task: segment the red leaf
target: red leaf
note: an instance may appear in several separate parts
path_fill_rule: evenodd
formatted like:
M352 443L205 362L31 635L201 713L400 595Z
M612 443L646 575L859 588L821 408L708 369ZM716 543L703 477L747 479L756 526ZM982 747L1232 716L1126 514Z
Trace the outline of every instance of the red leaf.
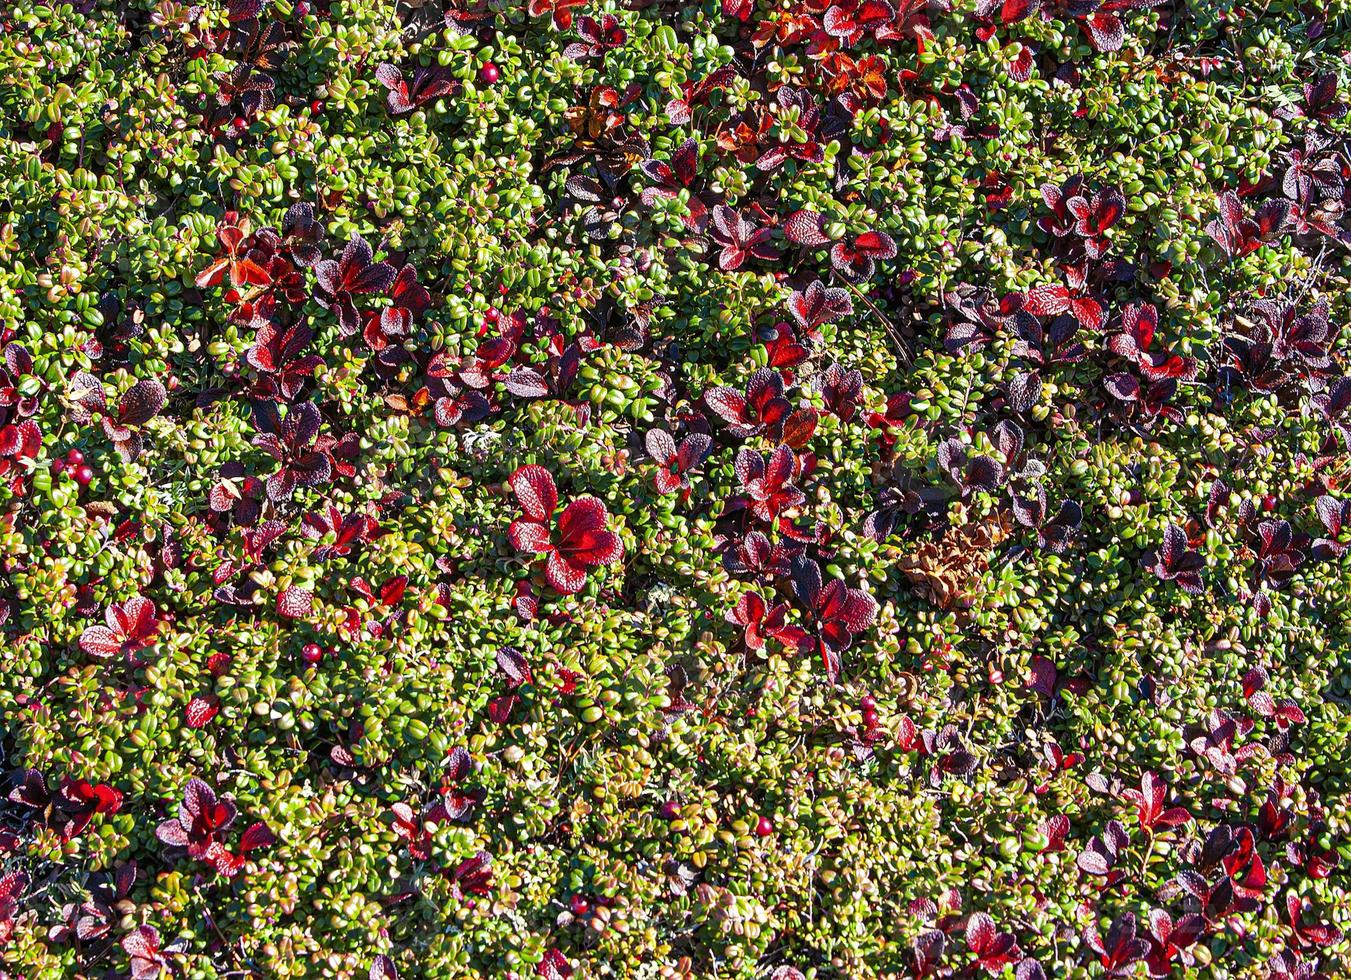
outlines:
M307 617L312 611L315 597L312 591L295 586L290 586L277 596L277 613L284 618L299 619Z
M194 729L202 728L207 724L219 713L220 707L219 699L213 695L199 695L192 698L185 709L185 716L188 727Z
M550 520L557 505L557 488L552 474L542 466L534 465L525 465L517 469L511 476L508 481L527 517L536 522L546 522Z
M80 646L82 650L91 656L107 659L114 656L122 650L122 639L111 630L103 626L94 626L86 629L80 639Z
M800 209L789 216L784 225L784 231L787 238L798 245L818 246L828 244L831 240L824 230L825 218L819 213L805 209Z
M140 425L150 420L162 409L167 399L167 393L164 387L159 381L152 379L141 379L121 397L118 409L118 420L124 425Z
M732 424L736 424L744 420L746 411L746 401L743 395L730 387L719 387L706 392L704 397L707 404L715 413L725 421Z
M574 564L555 551L550 553L546 566L546 579L551 587L561 594L568 595L577 593L585 586L586 570L583 566Z
M514 368L504 381L505 388L513 394L523 398L540 398L549 394L549 386L547 380L535 368L524 366Z
M559 950L551 948L536 967L535 973L543 980L569 980L573 975L573 968L566 958Z
M393 606L400 603L406 590L408 578L405 574L391 578L381 585L380 596L381 603L388 606Z
M1046 285L1031 289L1026 293L1024 309L1028 312L1039 317L1056 315L1067 311L1069 307L1069 298L1068 289L1062 285Z
M246 853L253 850L269 846L276 842L276 836L264 822L258 822L253 824L244 831L240 838L238 847L241 853Z
M560 533L565 543L571 542L583 533L601 530L605 528L608 512L603 502L593 496L582 496L571 502L560 515L558 525Z
M508 527L508 537L513 547L519 551L537 553L549 550L552 546L549 529L543 524L525 520L516 520Z
M503 647L498 649L495 656L498 667L506 677L513 688L532 683L533 677L531 669L527 660L518 650L508 647Z

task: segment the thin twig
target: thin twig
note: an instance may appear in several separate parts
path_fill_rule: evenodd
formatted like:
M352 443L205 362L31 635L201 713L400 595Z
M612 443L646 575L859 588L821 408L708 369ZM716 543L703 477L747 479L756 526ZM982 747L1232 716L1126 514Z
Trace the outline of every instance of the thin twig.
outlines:
M894 325L863 292L852 283L832 271L832 277L835 281L843 283L881 322L888 335L897 346L900 359L905 366L911 366L913 362L913 351Z

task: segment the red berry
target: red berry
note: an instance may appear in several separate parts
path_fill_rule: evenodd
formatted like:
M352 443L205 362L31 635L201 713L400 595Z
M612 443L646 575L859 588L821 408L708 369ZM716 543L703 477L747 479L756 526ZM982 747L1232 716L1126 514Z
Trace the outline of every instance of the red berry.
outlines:
M583 896L579 894L574 894L570 901L570 908L573 915L579 917L586 915L590 912L591 906L588 900Z
M479 78L481 82L487 85L494 85L500 80L500 72L497 66L493 62L488 62L483 65L479 71Z
M875 709L865 709L862 714L863 723L866 728L873 728L878 725L879 717Z
M88 465L83 465L76 469L73 475L77 484L82 487L86 487L92 480L94 476L93 470Z
M877 703L874 697L870 695L865 695L860 701L860 707L863 712L875 711Z
M247 125L247 121L242 117L236 117L233 122L233 125L236 130L243 130Z
M490 306L485 313L485 319L490 322L495 323L498 321L500 314L496 307Z
M317 644L312 642L306 644L302 649L302 658L306 663L311 665L319 663L322 659L323 655L323 649Z
M70 466L77 467L84 463L84 455L79 449L70 449L65 456L65 463Z
M770 836L774 831L774 826L771 820L765 816L760 816L756 824L755 833L762 838Z
M50 468L53 476L59 476L65 471L67 464L65 460L58 458L52 462Z
M319 100L313 100L310 105L311 115L319 115L323 110L324 106L323 102Z
M673 800L669 800L663 803L660 812L663 819L670 820L676 819L679 815L679 805Z
M1264 511L1271 512L1275 510L1277 505L1277 501L1274 495L1268 494L1262 500L1262 507Z

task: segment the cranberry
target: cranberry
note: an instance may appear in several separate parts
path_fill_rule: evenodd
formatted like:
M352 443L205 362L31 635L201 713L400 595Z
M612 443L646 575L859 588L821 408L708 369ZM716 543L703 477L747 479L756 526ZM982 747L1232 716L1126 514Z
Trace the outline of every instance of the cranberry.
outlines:
M66 464L73 467L77 467L84 463L84 455L79 449L72 449L67 452L65 459Z
M583 895L576 894L571 897L570 904L570 908L573 915L577 917L581 917L587 915L591 909L590 903Z
M248 126L247 121L242 117L236 117L233 122L233 125L236 130L243 130Z
M1275 510L1277 505L1277 501L1274 495L1269 494L1264 496L1261 503L1263 511L1270 512Z
M871 711L875 712L877 705L875 698L871 695L865 695L860 701L860 707L862 711L866 713Z
M65 460L58 458L52 462L50 468L53 476L59 476L65 471L67 464Z
M675 820L679 815L679 805L673 800L668 800L662 804L660 811L662 818L668 820Z
M879 717L875 709L865 709L862 713L862 720L866 728L873 728L878 725Z
M307 664L317 664L322 660L323 654L322 648L316 643L306 643L301 652L302 658Z
M310 110L312 115L318 115L323 111L324 103L320 100L313 100L310 105Z
M88 486L93 479L94 475L93 471L88 465L82 465L75 470L73 476L75 481L79 486L84 487Z
M774 825L769 818L765 816L760 816L756 824L755 829L756 835L763 838L768 837L774 833Z
M500 78L500 72L497 66L491 62L487 62L479 69L479 79L483 84L490 85L496 84Z

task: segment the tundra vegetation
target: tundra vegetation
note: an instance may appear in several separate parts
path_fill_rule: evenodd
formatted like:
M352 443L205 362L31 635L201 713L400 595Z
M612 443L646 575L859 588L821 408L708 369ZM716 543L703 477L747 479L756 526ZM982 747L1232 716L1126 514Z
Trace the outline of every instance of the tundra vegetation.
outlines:
M1351 1L1300 0L15 0L0 16L0 974L17 978L544 978L1244 977L1307 980L1351 973L1351 340L1351 116Z

